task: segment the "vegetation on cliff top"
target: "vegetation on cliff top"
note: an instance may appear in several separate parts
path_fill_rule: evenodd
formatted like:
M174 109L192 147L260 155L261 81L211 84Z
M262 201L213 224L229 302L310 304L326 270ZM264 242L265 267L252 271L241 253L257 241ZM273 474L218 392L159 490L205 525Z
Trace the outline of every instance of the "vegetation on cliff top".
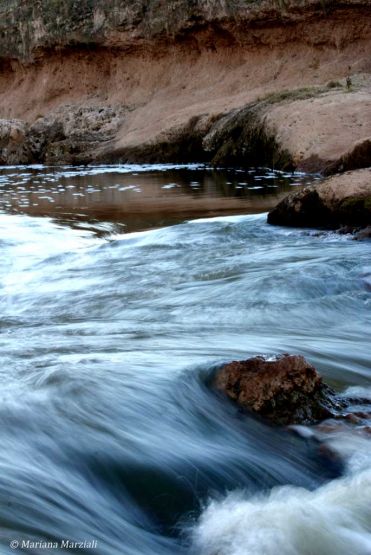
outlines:
M175 0L164 1L160 0L36 0L32 2L25 2L21 0L0 0L0 58L14 58L29 59L35 51L60 46L103 44L112 32L119 33L122 46L129 46L131 40L143 40L156 36L173 35L210 24L227 25L232 22L234 30L257 20L270 22L283 16L297 18L302 10L322 13L350 5L369 5L369 0L345 0L341 3L330 0Z

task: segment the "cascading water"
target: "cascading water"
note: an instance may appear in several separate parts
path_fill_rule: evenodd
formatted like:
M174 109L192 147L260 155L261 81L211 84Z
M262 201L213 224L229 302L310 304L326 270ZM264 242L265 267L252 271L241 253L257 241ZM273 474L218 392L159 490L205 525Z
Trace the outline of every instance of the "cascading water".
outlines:
M217 364L258 354L299 353L307 357L336 389L361 388L362 396L371 395L370 378L371 271L369 243L334 234L267 226L265 214L225 215L202 219L196 215L250 211L252 201L258 209L272 201L268 189L281 191L308 177L238 172L232 176L200 169L152 168L128 168L71 169L15 168L2 171L2 211L0 215L1 272L0 531L1 553L14 553L9 542L98 542L91 552L107 555L167 555L184 554L216 555L371 554L371 456L368 435L342 427L332 432L318 431L317 436L341 454L345 467L332 466L321 454L318 442L275 428L240 413L230 403L211 392L206 381ZM121 188L135 186L121 193L140 196L150 190L150 181L164 197L154 215L149 209L124 218L125 203L135 202L130 196L116 198L117 217L109 218L99 213L99 201ZM175 212L173 206L182 206L192 199L202 204ZM23 549L31 554L50 552L37 546ZM164 210L171 190L172 210ZM241 203L227 207L219 200ZM76 546L67 552L82 553Z

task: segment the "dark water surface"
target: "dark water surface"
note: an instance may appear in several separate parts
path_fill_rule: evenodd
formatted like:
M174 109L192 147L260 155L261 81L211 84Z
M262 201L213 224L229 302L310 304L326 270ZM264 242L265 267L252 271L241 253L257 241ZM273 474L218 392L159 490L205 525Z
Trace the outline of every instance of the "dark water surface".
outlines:
M343 476L323 458L317 443L268 426L238 413L233 406L214 395L206 384L214 367L222 362L258 354L299 353L307 357L336 388L371 397L370 369L371 279L370 243L353 241L349 236L267 226L264 211L292 186L310 180L305 176L291 176L259 170L250 173L162 167L54 168L17 167L1 170L0 231L1 257L0 536L1 554L20 552L37 554L62 552L61 541L98 541L95 549L68 548L68 553L95 553L105 555L277 555L371 554L371 456L369 435L340 428L336 433L315 432L337 450L346 462ZM58 548L22 547L26 541L56 543ZM20 542L18 549L10 549L11 540Z
M3 168L0 172L0 210L37 216L52 216L66 223L86 222L90 224L98 223L94 230L105 230L104 222L115 222L121 231L136 231L178 223L188 218L226 214L257 213L269 210L295 186L300 186L319 178L298 173L291 174L262 168L247 170L232 169L216 170L195 164L186 166L166 165L138 165L91 167L50 167L36 166Z

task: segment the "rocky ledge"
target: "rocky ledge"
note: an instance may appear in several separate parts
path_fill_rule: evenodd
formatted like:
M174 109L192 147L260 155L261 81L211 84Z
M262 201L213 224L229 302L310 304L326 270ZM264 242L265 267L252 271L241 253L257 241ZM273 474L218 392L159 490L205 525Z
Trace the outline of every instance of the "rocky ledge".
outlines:
M301 356L289 355L283 355L273 359L267 359L261 356L242 361L235 361L225 365L218 370L214 378L213 384L216 389L222 392L242 409L256 414L270 422L279 425L302 424L314 424L329 418L359 418L359 413L352 413L347 409L355 403L362 406L367 405L362 414L370 413L369 401L362 399L355 400L336 394L334 390L325 383L314 367Z
M318 185L311 185L298 192L289 195L278 204L268 215L268 223L276 225L335 229L339 229L345 232L357 232L356 238L362 239L370 237L371 215L371 168L348 172L328 178Z

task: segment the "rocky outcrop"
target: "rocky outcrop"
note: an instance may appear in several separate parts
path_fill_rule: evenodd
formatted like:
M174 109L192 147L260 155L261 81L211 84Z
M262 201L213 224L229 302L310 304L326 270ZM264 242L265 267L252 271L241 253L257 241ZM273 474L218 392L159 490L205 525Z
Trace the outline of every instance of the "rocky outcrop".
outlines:
M289 195L278 204L268 215L268 224L302 227L329 228L335 229L344 226L350 231L356 228L363 228L371 225L371 169L364 169L333 176L318 185L311 185L296 193Z
M344 405L335 395L334 391L324 383L314 367L301 356L285 355L272 360L260 356L243 361L236 361L225 365L217 373L214 380L214 386L225 394L242 408L253 412L274 423L283 425L303 423L314 423L336 415Z
M26 144L27 140L27 125L23 122L19 120L0 120L0 164L17 164L28 163L32 158Z
M67 163L77 163L81 161L87 162L95 160L95 149L112 139L120 126L127 111L125 106L110 107L104 106L89 106L77 108L73 106L67 106L37 120L29 129L28 141L31 145L32 155L34 159L48 163L58 163L61 159Z
M68 163L76 163L94 161L96 148L112 139L123 120L127 108L123 106L116 107L96 106L81 107L65 106L43 117L39 117L34 123L30 124L17 120L0 120L0 164L24 164L38 162L49 164Z
M371 128L370 75L371 14L368 0L345 0L340 3L313 0L280 2L273 0L247 2L240 0L171 0L164 2L157 0L82 0L38 1L0 0L0 114L2 129L19 125L24 131L15 143L7 132L2 133L0 152L2 163L43 162L205 161L217 164L263 164L284 168L292 167L332 172L369 165Z
M371 226L366 226L368 227L356 231L355 236L354 238L357 240L371 240Z

